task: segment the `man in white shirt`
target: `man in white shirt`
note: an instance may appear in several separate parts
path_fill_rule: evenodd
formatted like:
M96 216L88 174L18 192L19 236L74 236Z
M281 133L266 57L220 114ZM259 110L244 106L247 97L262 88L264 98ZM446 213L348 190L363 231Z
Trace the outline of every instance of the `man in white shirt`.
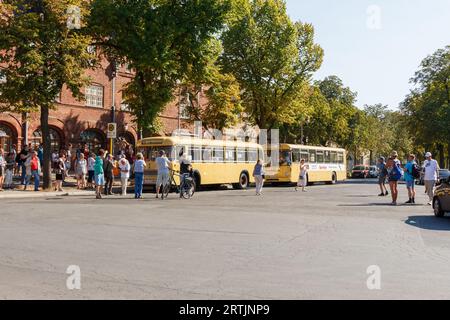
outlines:
M434 188L439 178L439 166L437 161L433 159L432 158L432 154L429 152L425 154L426 160L424 163L424 181L426 190L429 197L429 200L428 205L432 205L432 203L434 195Z
M157 177L156 188L156 198L158 198L160 189L161 187L161 199L164 199L164 186L168 184L169 182L169 168L170 162L166 156L165 150L161 150L159 153L159 157L156 158L156 163L158 171Z

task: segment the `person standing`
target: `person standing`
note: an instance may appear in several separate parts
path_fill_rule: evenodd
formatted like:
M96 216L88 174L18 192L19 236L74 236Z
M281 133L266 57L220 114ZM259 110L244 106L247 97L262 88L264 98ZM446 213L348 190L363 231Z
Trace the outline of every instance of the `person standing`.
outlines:
M66 162L65 153L61 152L55 166L55 191L58 191L63 192L63 187L62 189L64 179L66 172Z
M121 195L124 196L127 194L128 181L130 176L130 171L131 167L129 161L126 159L125 155L122 155L120 160L119 163L120 172L121 184Z
M34 191L39 191L40 177L40 162L36 152L35 151L31 151L30 155L28 157L25 162L26 170L26 176L24 190L26 190L28 185L31 181L32 177L34 181Z
M113 195L112 188L113 188L114 178L114 162L113 157L111 154L107 154L106 158L104 162L104 167L105 187L104 194L107 195Z
M144 179L144 171L146 166L147 166L144 160L143 154L139 152L136 156L136 160L134 163L134 170L135 180L135 199L143 199L142 194Z
M86 187L86 182L87 166L87 162L85 158L83 153L79 153L75 163L75 172L77 180L77 188L80 189L85 189Z
M10 152L6 160L5 180L4 183L5 187L9 189L12 189L13 185L13 181L15 166L15 153L11 152Z
M4 151L1 147L0 150L0 191L3 191L3 184L5 175L6 161L4 153Z
M400 181L403 175L403 171L401 168L401 163L398 159L398 153L395 151L393 151L390 158L387 163L388 177L389 184L391 192L392 201L391 205L397 206L398 192L398 181Z
M95 181L94 183L95 175L95 171L94 167L95 163L95 155L94 153L90 153L87 161L88 177L87 183L87 187L90 189L94 189L94 187Z
M409 199L406 203L407 204L415 204L415 198L416 194L415 189L415 179L413 175L413 171L415 167L417 164L415 160L415 155L411 154L410 154L408 158L408 162L404 165L405 177L406 187L407 187Z
M300 172L298 181L295 191L298 191L299 186L300 187L302 188L302 192L306 192L307 177L308 167L304 159L301 159L300 164Z
M18 165L21 169L21 184L24 185L26 184L26 169L25 162L27 159L29 154L28 149L28 148L25 144L19 154L19 158Z
M169 170L170 162L166 155L165 151L164 150L160 150L159 155L160 156L156 158L156 162L158 173L157 172L156 193L156 198L159 198L159 193L161 190L161 198L163 201L164 197L164 188L169 182Z
M377 167L379 175L378 182L381 192L379 195L380 196L385 196L389 195L389 192L387 191L386 184L386 180L387 174L385 158L384 157L380 157L377 164Z
M264 179L265 175L264 168L261 160L259 159L255 165L253 171L253 176L255 180L256 186L256 196L261 196L264 183Z
M424 163L424 178L425 188L426 188L429 199L428 205L432 205L433 200L434 196L434 188L439 178L439 165L437 161L432 158L432 154L428 151L425 155L426 159Z
M102 189L104 185L105 181L104 176L104 170L103 161L104 151L102 148L99 152L98 156L96 157L94 167L95 181L96 195L96 199L101 199L102 197L101 192L102 194Z

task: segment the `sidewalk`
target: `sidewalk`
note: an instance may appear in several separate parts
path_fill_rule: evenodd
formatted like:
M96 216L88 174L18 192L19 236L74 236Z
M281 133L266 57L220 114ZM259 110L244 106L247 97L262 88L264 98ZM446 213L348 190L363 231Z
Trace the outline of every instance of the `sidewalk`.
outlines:
M7 190L0 192L0 200L5 199L9 199L32 198L48 197L63 196L95 196L94 191L90 190L79 190L72 188L65 188L64 192L47 191L49 192L41 191L36 192L31 190L25 191L21 189Z

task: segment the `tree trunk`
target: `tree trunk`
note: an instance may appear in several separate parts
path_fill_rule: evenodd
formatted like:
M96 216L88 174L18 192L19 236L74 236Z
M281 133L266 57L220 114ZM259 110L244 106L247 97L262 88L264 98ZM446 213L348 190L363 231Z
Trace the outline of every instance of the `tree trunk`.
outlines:
M46 190L51 189L52 185L51 174L51 143L50 138L48 121L49 117L49 111L48 107L40 107L40 122L42 135L43 149L44 150L43 155L43 164L41 164L43 175L43 188Z
M445 158L444 149L444 145L440 143L438 146L439 158L439 166L442 168L446 167L445 166Z

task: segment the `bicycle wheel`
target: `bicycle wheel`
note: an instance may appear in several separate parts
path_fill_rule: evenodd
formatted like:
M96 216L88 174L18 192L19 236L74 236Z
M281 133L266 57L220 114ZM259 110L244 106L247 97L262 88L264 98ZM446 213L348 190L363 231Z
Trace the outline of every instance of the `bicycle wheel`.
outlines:
M169 183L165 184L163 186L163 197L166 198L167 198L170 192L171 188L171 184Z
M183 184L182 188L181 186L181 193L183 198L186 199L191 199L195 192L195 185L190 181L186 181Z

